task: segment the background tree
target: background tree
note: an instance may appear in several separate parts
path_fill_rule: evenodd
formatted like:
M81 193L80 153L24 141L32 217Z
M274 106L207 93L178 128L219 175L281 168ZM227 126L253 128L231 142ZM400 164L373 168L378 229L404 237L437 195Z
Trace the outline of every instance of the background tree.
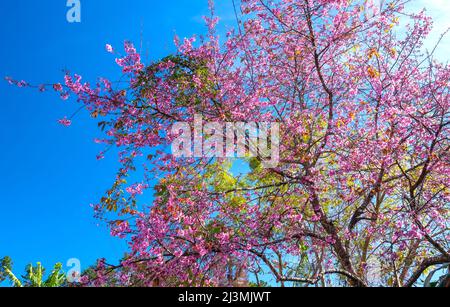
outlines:
M36 266L30 265L26 267L26 274L18 278L12 271L12 261L8 256L0 260L1 267L0 270L0 281L2 282L8 280L12 283L13 287L62 287L68 285L67 281L66 276L62 270L62 264L60 263L56 264L50 274L45 279L45 270L39 261Z

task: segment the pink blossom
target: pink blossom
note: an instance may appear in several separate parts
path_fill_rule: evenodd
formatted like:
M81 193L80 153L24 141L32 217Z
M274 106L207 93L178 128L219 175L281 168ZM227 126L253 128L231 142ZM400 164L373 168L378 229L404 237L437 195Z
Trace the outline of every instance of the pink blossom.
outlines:
M5 80L11 85L15 84L14 83L14 80L10 77L6 76L8 77L5 77Z
M109 44L105 44L107 45L105 47L107 52L111 53L115 52L114 51L113 47Z
M72 122L72 121L68 119L65 116L64 118L58 121L58 123L66 127L67 127L71 126Z
M61 92L63 89L61 84L59 83L57 83L53 85L53 89L56 91Z
M147 187L147 185L139 183L140 184L136 184L127 188L126 191L134 197L137 195L142 195L144 191Z

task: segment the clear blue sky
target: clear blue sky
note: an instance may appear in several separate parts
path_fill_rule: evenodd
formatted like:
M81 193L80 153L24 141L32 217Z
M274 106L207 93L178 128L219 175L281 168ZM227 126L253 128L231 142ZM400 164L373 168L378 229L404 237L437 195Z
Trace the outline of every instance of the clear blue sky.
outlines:
M83 268L94 263L97 258L105 257L112 262L117 261L127 248L125 243L110 236L106 228L97 224L89 205L98 201L106 189L110 187L117 166L115 154L108 155L105 160L97 161L96 154L103 148L92 141L101 135L94 122L84 114L76 118L72 127L65 128L58 124L57 120L73 113L78 107L74 101L64 102L52 93L41 94L29 89L17 89L0 80L1 123L0 138L0 257L10 255L15 263L15 271L21 273L28 263L40 261L49 267L57 262L65 262L70 258L80 258ZM121 71L115 66L113 57L105 52L104 47L107 42L119 50L124 40L131 40L139 46L141 42L150 59L156 59L173 51L173 36L175 32L181 37L205 31L201 16L207 13L207 0L168 0L164 1L148 0L81 0L82 23L71 24L66 21L66 0L16 0L12 1L0 1L1 34L2 44L0 51L0 77L9 76L34 83L62 81L63 68L82 75L84 79L94 81L96 77L102 76L117 80ZM231 0L219 0L218 11L226 25L233 22Z

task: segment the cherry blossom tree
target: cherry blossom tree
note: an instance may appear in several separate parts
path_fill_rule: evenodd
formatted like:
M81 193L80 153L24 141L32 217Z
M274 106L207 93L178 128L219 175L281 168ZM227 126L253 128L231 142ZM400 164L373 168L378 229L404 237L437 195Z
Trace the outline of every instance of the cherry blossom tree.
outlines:
M116 61L124 70L121 84L100 78L95 85L82 82L82 76L67 74L63 84L38 86L39 90L54 89L64 100L73 95L98 122L106 137L98 143L120 149L119 159L122 165L112 187L95 207L97 216L110 224L112 234L130 241L130 252L119 265L108 265L103 259L85 280L88 285L101 285L113 279L122 285L169 286L214 286L232 283L247 274L259 284L264 281L283 286L295 284L326 286L376 286L411 287L420 284L420 278L430 268L450 262L450 165L449 152L450 104L449 87L450 67L433 58L434 50L424 51L423 42L432 29L432 20L423 13L405 14L405 0L388 0L378 6L369 1L325 0L242 0L235 4L237 24L221 41L216 31L217 18L211 2L211 16L205 17L209 33L203 38L174 39L178 52L156 62L144 65L139 54L130 42L125 43L125 56L108 44L106 50L118 57ZM280 161L277 167L264 168L260 156L240 159L250 169L237 176L231 169L236 160L221 158L175 158L169 150L176 135L170 129L177 122L193 123L198 113L209 122L275 122L280 124ZM27 82L8 79L10 83L23 87L30 86ZM69 127L72 119L64 118L59 123ZM150 202L143 201L144 195L155 195ZM408 26L400 27L400 18L408 22Z

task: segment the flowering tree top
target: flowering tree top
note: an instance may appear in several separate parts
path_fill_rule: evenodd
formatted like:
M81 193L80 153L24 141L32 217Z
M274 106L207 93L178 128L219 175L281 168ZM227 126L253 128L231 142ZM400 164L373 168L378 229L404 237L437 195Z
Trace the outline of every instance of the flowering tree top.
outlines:
M100 118L99 127L105 132L104 147L119 147L122 166L111 188L95 208L98 216L108 221L113 235L128 239L131 251L121 264L112 267L101 261L95 273L85 278L89 284L116 283L123 285L222 285L236 282L244 273L284 285L289 283L364 286L415 286L425 271L433 265L450 263L450 186L449 143L450 115L449 85L450 67L435 60L432 53L423 52L423 41L432 29L432 21L423 13L408 15L409 25L399 32L400 17L405 16L403 0L389 0L378 6L369 1L325 0L242 0L237 26L220 42L215 30L218 20L211 5L211 16L206 18L208 37L197 42L195 38L176 39L177 53L153 63L143 64L140 56L131 43L125 43L125 56L120 56L115 48L107 44L106 51L118 56L116 62L124 71L121 86L101 78L94 85L82 82L81 76L67 74L63 84L38 86L41 91L51 88L65 99L75 96L93 118ZM207 156L179 158L168 150L178 134L171 128L178 122L193 124L198 114L207 122L279 123L279 164L265 169L260 155L243 158L251 170L240 176L232 175L230 159ZM137 167L145 172L139 182L128 182ZM155 193L152 203L141 203L139 195ZM23 87L30 86L27 82L8 79L10 83ZM72 118L59 120L63 126L70 126ZM199 132L206 140L210 131Z

